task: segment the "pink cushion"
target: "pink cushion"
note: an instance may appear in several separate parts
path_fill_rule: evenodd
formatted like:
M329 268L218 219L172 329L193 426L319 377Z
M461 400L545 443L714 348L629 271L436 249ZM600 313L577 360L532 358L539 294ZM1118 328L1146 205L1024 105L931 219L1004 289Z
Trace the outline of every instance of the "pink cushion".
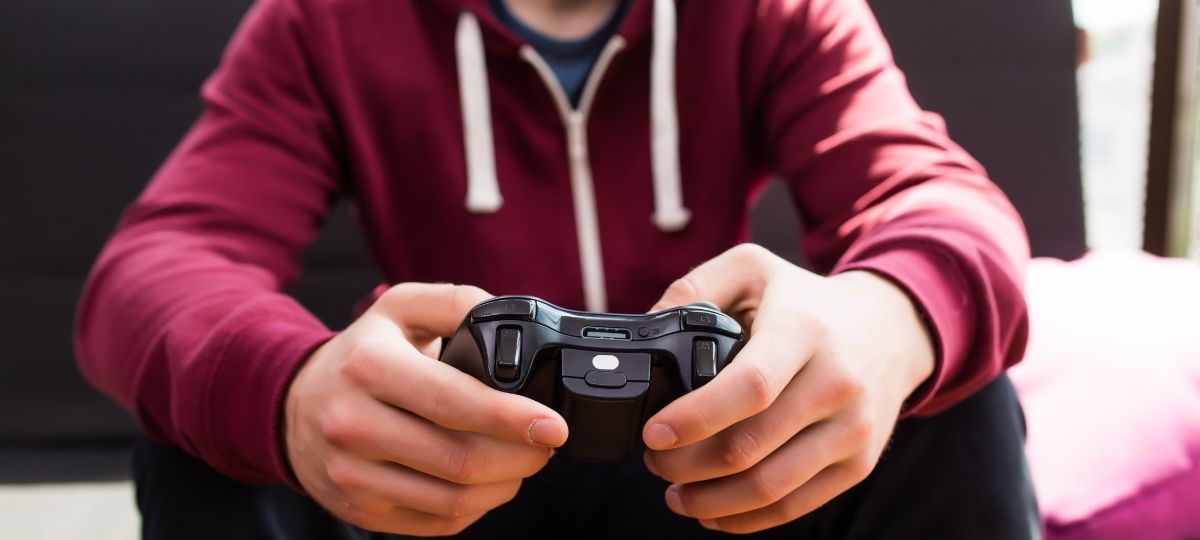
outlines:
M1010 371L1027 412L1029 460L1050 539L1175 539L1200 537L1200 265L1192 262L1156 258L1141 254L1095 253L1076 263L1036 259L1027 274L1032 336L1025 361Z

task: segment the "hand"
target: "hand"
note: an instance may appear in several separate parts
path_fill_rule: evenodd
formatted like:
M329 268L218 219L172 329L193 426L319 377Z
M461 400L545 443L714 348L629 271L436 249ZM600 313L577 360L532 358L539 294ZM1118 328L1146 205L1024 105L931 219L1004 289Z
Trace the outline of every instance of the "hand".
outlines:
M453 535L515 496L522 480L540 470L568 435L565 421L554 411L525 397L499 392L436 360L440 338L451 334L472 306L491 296L478 288L448 285L404 284L391 288L351 326L316 351L298 373L288 392L285 405L286 451L299 482L315 500L339 518L369 530L408 535Z
M649 470L673 483L666 492L667 504L674 512L699 519L706 528L738 533L759 531L798 519L863 480L873 469L890 436L904 401L932 372L935 361L929 336L907 294L885 279L868 272L850 272L832 277L817 276L793 265L755 245L736 246L672 284L654 310L705 300L714 302L749 328L750 338L741 352L712 382L668 405L647 422L642 433L648 449L644 459Z

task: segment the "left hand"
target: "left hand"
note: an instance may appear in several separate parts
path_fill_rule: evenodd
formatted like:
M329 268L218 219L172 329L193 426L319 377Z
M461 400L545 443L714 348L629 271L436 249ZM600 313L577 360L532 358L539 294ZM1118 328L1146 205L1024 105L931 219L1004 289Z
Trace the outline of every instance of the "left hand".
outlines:
M873 469L889 439L904 402L933 372L935 361L930 337L908 295L888 280L869 272L853 271L826 278L801 269L755 245L745 244L723 253L672 284L653 310L664 309L702 300L711 301L742 322L751 337L741 352L711 383L670 403L644 425L645 463L653 473L673 483L666 492L667 505L676 513L699 519L704 527L734 533L754 532L786 523L805 515L865 479Z

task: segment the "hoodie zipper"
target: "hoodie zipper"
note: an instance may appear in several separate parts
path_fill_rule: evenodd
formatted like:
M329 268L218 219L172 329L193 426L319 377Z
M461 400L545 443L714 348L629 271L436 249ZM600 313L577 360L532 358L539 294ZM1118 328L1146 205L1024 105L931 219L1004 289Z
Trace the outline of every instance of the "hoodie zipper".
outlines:
M607 297L594 188L588 151L587 128L588 115L598 86L612 60L625 46L625 39L618 35L610 39L598 57L594 66L585 83L578 109L572 108L566 95L550 67L532 46L526 45L521 48L520 55L534 68L550 92L562 119L566 132L570 176L575 220L586 306L590 312L607 312Z

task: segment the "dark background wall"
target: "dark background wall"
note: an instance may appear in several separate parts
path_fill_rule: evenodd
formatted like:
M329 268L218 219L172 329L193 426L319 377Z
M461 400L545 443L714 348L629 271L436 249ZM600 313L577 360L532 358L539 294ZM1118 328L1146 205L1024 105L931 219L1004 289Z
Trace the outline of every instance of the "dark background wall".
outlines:
M249 0L79 2L70 0L7 0L0 4L0 243L0 345L0 482L124 475L124 444L136 428L129 416L84 383L75 369L71 342L73 308L87 270L125 205L134 198L200 111L196 89L215 64ZM1069 0L879 0L872 3L921 104L946 116L953 135L983 162L1021 210L1031 230L1036 254L1072 258L1084 251L1074 67L1074 36ZM348 321L351 305L378 281L347 212L341 208L306 258L306 273L294 293L332 326ZM795 259L795 216L788 200L769 191L753 220L754 239Z

